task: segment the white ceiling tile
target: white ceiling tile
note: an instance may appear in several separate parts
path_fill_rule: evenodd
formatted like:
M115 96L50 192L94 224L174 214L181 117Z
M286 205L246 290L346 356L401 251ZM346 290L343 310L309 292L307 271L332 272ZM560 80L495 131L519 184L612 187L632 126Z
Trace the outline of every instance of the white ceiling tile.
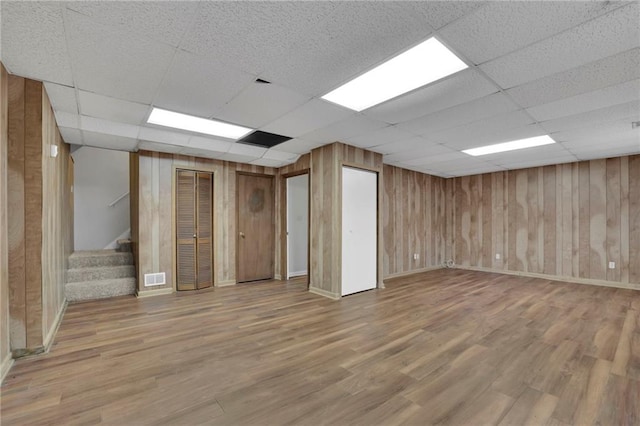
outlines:
M74 1L66 3L67 8L89 17L94 20L121 30L158 40L176 47L194 19L198 4L197 2L155 1L144 2L140 1L119 2L107 1Z
M483 119L516 110L520 108L515 104L506 96L502 93L495 93L490 95L423 116L397 125L398 129L399 128L418 135L426 135L457 126L474 122Z
M63 139L65 143L78 145L82 145L84 143L82 133L78 128L59 127L60 132Z
M464 133L446 139L444 145L452 148L462 150L511 141L521 139L539 136L546 134L546 131L537 125L532 124L516 127L508 128L504 128L500 130L483 132L482 134Z
M569 30L482 65L481 68L502 87L506 89L556 73L580 66L596 60L640 46L640 3L634 2L628 5L619 8L605 15Z
M314 142L298 138L294 138L277 145L277 149L281 151L290 152L296 154L304 154L310 152L311 150L324 145L324 143Z
M76 85L80 89L106 95L120 99L150 104L174 54L174 48L162 43L154 41L122 31L118 31L89 19L75 12L68 10L66 24Z
M553 158L548 158L548 157L536 160L530 160L523 157L522 161L517 161L511 162L503 166L506 169L511 170L543 166L557 164L569 163L577 161L576 157L570 154L565 154L567 155L557 156Z
M560 143L557 143L548 145L492 154L482 156L480 157L486 161L508 167L510 163L514 163L526 161L539 161L547 159L571 157L571 161L575 161L575 157Z
M559 73L509 89L507 93L523 108L549 103L554 101L607 87L640 78L640 48L635 48L588 64Z
M402 162L414 159L445 155L451 155L455 154L454 158L457 157L458 151L456 151L443 145L431 143L423 139L413 139L407 144L401 143L397 145L395 151L389 153L384 156L384 160L387 161ZM419 140L419 144L414 143Z
M54 113L57 125L60 127L79 128L80 124L80 116L77 114L56 110L54 110Z
M415 136L394 126L389 126L382 129L354 137L344 140L348 144L363 148L366 148L404 141L415 138Z
M640 100L634 101L577 114L552 120L544 121L540 123L543 128L550 132L557 132L588 127L615 120L627 117L633 117L635 113L636 120L640 120Z
M340 141L344 141L351 137L357 136L387 127L389 125L384 122L370 119L360 114L356 114L345 119L321 128L301 136L306 140L324 143L330 143Z
M221 160L234 162L241 163L249 163L260 158L260 156L249 155L235 154L225 153L220 156Z
M157 128L145 127L141 127L138 136L139 139L152 142L157 142L174 145L183 146L188 146L191 135L183 133L174 132Z
M217 113L220 108L240 93L244 88L253 83L256 76L228 68L224 68L209 58L178 50L166 74L154 99L154 105L166 109L208 118Z
M150 109L149 105L127 101L80 90L78 93L80 112L83 115L114 121L137 125L144 124L148 116Z
M459 19L463 19L463 16L472 14L477 10L483 7L487 4L491 4L491 2L481 1L418 1L406 3L413 3L413 7L416 9L414 13L427 22L435 29L439 29Z
M467 148L468 141L476 140L480 140L484 141L494 139L499 139L502 133L511 129L518 128L522 128L535 122L523 111L513 111L508 113L486 118L475 122L437 132L423 136L428 140L456 148L463 147Z
M554 35L621 6L620 2L612 2L605 4L598 2L520 1L522 2L491 2L486 6L458 20L441 31L440 35L452 45L458 47L462 53L476 64L480 64Z
M63 22L63 14L61 5L57 2L37 2L1 1L0 6L1 10L0 35L2 51L1 60L10 73L38 80L53 82L68 86L73 86L74 82L68 54Z
M303 93L318 96L322 95L345 82L426 39L431 34L431 29L424 18L419 2L335 2L336 10L324 19L320 17L306 28L300 30L302 34L293 41L287 53L279 55L279 61L275 63L272 59L264 70L264 75L267 79L296 89Z
M398 123L406 121L474 100L498 91L496 87L479 73L472 69L466 69L447 78L415 91L366 110L364 115L390 123Z
M281 160L266 159L265 157L259 159L251 161L250 164L267 167L279 168L287 164L289 164L289 162Z
M135 151L137 148L138 142L135 138L131 138L100 133L82 130L84 145L89 146L108 149L124 151Z
M308 37L310 30L329 17L337 9L337 3L331 2L201 2L194 24L179 46L184 50L216 58L222 64L253 74L259 74L263 70L286 60L290 53L291 45L298 40Z
M574 148L592 145L611 146L618 140L636 140L640 149L640 130L632 128L631 122L638 120L639 111L633 116L624 118L608 122L599 123L571 130L552 133L551 135L554 140L561 142L568 147Z
M254 128L261 127L292 110L311 100L310 97L302 95L284 87L275 84L253 83L247 86L242 92L225 105L216 114L216 118L226 121Z
M571 152L575 152L575 156L580 160L586 160L615 157L625 155L633 155L640 154L640 147L637 140L631 139L624 141L618 141L615 146L592 146L581 149L570 148Z
M233 143L229 150L227 154L249 156L251 157L260 158L267 152L267 148L250 145L239 143Z
M78 107L74 88L53 83L45 82L44 85L51 104L54 110L62 112L66 112L74 114L78 114Z
M152 141L140 140L138 145L138 149L143 150L158 152L168 153L175 154L182 152L184 146L170 144Z
M429 155L417 156L409 160L403 161L404 164L411 166L425 166L429 165L430 167L436 164L446 164L448 165L457 162L463 162L469 159L469 155L456 151L451 150L447 153L442 153L433 155Z
M267 150L267 152L263 155L263 159L282 161L289 162L294 162L299 158L299 154L292 153L278 150L272 148Z
M84 116L80 116L80 126L81 130L118 136L129 138L137 138L140 128L141 127L128 124L90 117Z
M269 132L291 137L297 137L330 124L348 117L355 114L355 112L322 100L314 99L295 110L283 116L260 129L261 131Z
M396 140L377 145L371 149L386 155L408 151L423 150L435 147L442 147L439 145L433 144L421 137L417 136L413 136L407 139Z
M485 163L474 166L470 166L464 167L460 169L440 166L440 168L436 168L437 173L445 174L448 176L467 176L480 174L491 173L506 170L502 166Z
M202 149L196 148L184 147L178 152L182 155L192 156L197 157L215 159L220 159L224 154L224 152L217 151L213 150Z
M557 118L581 113L633 101L640 100L640 79L608 87L598 90L563 99L546 104L532 107L526 110L539 121L545 121Z
M198 136L191 136L188 143L188 148L193 149L208 150L220 152L228 152L234 142L227 141L214 138L210 138Z

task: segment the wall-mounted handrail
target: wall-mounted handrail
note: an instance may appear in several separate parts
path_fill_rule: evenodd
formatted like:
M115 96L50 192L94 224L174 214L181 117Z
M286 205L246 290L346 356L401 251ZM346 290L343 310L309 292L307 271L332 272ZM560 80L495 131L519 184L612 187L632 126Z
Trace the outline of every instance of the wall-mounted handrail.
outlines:
M130 194L130 192L128 191L126 192L117 198L109 204L108 203L108 207L113 207L119 202Z

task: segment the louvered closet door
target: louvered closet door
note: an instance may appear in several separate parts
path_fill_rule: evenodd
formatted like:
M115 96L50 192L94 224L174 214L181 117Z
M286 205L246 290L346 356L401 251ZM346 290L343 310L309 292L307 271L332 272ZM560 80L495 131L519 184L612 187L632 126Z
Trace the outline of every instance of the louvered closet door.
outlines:
M176 282L177 290L192 290L212 286L212 174L180 170L177 173L176 215L177 219L177 258L176 263L177 267Z
M212 175L208 173L197 173L197 213L196 217L197 221L197 289L205 288L212 286L212 185Z

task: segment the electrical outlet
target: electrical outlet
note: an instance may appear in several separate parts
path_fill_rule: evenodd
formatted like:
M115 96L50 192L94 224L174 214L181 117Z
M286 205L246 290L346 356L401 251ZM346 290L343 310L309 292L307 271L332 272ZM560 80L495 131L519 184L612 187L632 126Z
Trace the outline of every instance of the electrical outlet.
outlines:
M497 260L500 260L501 258L501 256L498 252L495 256L496 261Z
M418 253L414 253L413 256L413 260L417 260L419 259L419 255Z
M615 262L611 261L610 261L608 266L610 270L611 269L615 269Z

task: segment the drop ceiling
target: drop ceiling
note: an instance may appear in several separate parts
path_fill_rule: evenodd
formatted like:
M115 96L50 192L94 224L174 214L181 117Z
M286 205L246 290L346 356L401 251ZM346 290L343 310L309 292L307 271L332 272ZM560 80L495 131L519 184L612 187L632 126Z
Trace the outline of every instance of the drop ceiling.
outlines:
M1 20L0 59L11 73L45 82L63 138L69 143L127 151L148 150L183 154L277 167L288 164L315 147L339 141L382 153L385 163L444 177L640 153L640 129L632 129L631 122L640 120L640 2L527 1L523 2L393 1L216 2L198 1L128 2L15 2L3 0L0 4ZM359 113L319 99L325 94L358 75L434 35L468 64L470 68ZM293 138L269 149L146 124L152 107L217 119ZM548 133L558 144L474 158L461 152L465 149Z

